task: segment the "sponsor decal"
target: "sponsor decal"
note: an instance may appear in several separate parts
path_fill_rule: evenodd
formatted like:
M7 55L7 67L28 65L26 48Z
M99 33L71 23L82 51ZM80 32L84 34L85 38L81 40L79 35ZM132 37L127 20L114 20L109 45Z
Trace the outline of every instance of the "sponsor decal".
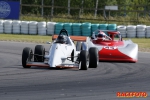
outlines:
M20 11L20 1L18 0L0 0L0 18L5 19L19 19Z
M148 96L147 92L117 92L116 95L118 98L146 98Z
M7 2L3 1L0 1L0 14L1 18L4 18L8 17L11 11L11 7L10 6Z
M118 48L114 46L104 46L105 49L114 50Z

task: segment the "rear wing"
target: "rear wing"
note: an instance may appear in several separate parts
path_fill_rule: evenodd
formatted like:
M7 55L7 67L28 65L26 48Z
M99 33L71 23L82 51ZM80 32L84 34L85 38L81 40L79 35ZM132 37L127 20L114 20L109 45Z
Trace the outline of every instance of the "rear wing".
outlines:
M86 41L87 39L87 37L85 36L69 36L72 40L77 41ZM53 35L52 38L52 40L54 40L59 36L57 35Z

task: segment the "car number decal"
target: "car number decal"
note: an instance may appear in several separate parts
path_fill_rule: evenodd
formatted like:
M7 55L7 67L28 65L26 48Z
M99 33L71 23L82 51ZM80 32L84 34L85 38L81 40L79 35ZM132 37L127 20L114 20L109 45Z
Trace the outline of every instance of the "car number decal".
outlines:
M117 47L109 46L104 46L105 49L113 50L118 48Z

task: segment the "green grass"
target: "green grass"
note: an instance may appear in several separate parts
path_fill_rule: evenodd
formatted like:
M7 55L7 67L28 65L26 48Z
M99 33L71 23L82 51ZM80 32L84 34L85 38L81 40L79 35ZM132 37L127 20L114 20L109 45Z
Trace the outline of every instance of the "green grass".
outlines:
M51 41L52 39L52 37L51 36L47 36L33 35L29 35L15 34L0 34L0 41L11 41L24 42L29 42L40 43L44 43L48 41Z
M150 52L150 38L133 38L132 41L138 44L139 48L139 52L140 51Z
M47 41L51 42L52 40L52 36L47 36L33 35L28 35L14 34L0 34L0 41L11 41L22 42L26 42L41 43L46 43ZM133 42L138 44L139 46L139 51L150 52L150 38L131 38L131 39ZM124 38L126 40L130 38Z

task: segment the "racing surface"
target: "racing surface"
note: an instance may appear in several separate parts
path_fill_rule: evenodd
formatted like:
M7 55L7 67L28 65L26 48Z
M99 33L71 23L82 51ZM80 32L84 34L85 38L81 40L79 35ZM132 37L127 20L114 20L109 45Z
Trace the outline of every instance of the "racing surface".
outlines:
M69 69L56 69L36 67L32 67L29 69L24 69L21 64L22 51L24 47L30 47L34 50L35 45L37 45L33 43L5 42L1 41L0 44L0 99L3 100L118 100L122 99L125 100L130 99L128 98L118 98L116 95L117 92L147 92L148 96L145 98L130 98L132 100L150 100L149 93L150 95L150 53L145 53L139 52L139 61L136 63L129 63L107 62L99 62L98 68L91 68L87 70ZM47 51L49 47L48 44L44 44Z

